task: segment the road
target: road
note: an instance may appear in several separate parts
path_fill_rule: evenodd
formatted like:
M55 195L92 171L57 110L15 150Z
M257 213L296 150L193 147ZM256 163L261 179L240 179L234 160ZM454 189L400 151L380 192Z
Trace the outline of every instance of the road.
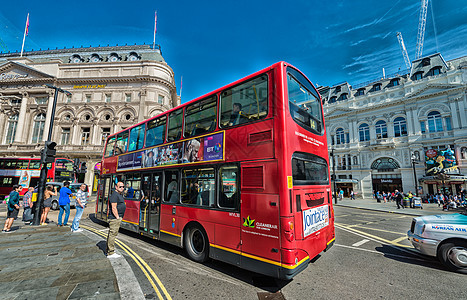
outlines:
M118 239L130 247L153 271L172 299L270 299L273 295L278 299L390 299L423 298L465 299L465 275L449 272L436 260L416 253L407 240L406 233L411 223L411 216L341 207L336 207L336 242L333 248L319 257L291 281L282 281L249 272L218 261L211 261L205 264L196 263L188 259L182 249L125 231L119 234ZM148 300L160 297L136 261L127 256L128 260ZM105 227L86 218L82 223L106 233ZM160 296L167 298L161 291Z

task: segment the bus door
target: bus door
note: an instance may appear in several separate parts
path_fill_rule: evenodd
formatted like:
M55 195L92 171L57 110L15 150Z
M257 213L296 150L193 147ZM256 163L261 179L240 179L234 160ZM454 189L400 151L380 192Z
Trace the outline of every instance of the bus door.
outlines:
M101 187L99 190L98 200L97 203L97 218L102 220L107 221L107 215L108 201L111 185L111 177L107 177L102 179Z
M159 215L161 199L162 181L162 175L161 171L156 173L147 173L142 175L142 192L143 194L140 203L140 223L139 221L140 230L156 235L159 231Z
M164 179L163 202L165 204L160 207L160 231L169 235L173 237L178 237L178 220L177 211L180 207L174 204L180 203L180 193L179 174L178 170L168 170L164 172Z

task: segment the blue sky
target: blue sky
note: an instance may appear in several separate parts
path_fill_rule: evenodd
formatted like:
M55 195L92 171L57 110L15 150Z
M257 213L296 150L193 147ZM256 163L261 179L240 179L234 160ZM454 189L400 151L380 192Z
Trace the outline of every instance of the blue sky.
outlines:
M0 14L0 45L3 51L20 51L27 13L30 13L29 35L26 40L25 50L69 47L152 43L153 35L154 11L158 10L158 21L156 43L161 45L164 59L174 69L178 93L180 88L180 79L183 75L182 103L190 100L281 60L291 63L304 72L314 84L331 85L344 81L354 84L380 77L383 67L388 75L406 67L395 34L401 31L410 57L414 60L419 16L420 0L387 0L321 1L309 0L229 1L118 1L42 1L4 1ZM439 52L448 60L467 55L467 0L430 0L425 36L424 55Z

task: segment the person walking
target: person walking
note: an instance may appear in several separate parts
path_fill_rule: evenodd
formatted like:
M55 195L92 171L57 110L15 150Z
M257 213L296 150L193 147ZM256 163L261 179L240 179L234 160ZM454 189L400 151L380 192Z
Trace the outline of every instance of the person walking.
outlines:
M14 185L12 190L9 195L9 199L7 207L8 211L7 214L7 218L4 227L2 231L7 233L11 231L11 228L14 220L16 220L18 215L20 206L19 205L19 193L22 189L22 186L16 185Z
M397 190L395 190L395 200L397 205L397 209L400 209L402 205L402 208L405 208L402 202L403 202L403 197L401 193Z
M119 230L120 225L126 209L126 206L122 195L124 190L124 183L119 181L116 186L115 189L109 199L109 201L111 208L108 218L109 220L109 230L107 240L107 258L117 258L122 256L116 253L115 252L115 240Z
M83 183L78 191L76 195L76 203L75 205L76 209L76 213L74 218L72 222L71 231L74 232L79 232L84 231L80 228L79 227L79 223L87 203L87 195L86 188L87 190L87 185Z
M355 194L353 190L352 189L350 194L351 200L355 200Z
M59 200L59 205L60 213L59 211L57 226L67 226L68 221L70 213L70 199L69 197L72 193L70 189L69 188L70 182L66 181L65 181L63 186L60 190L59 195L60 193ZM65 218L62 223L63 212L65 212Z
M57 194L57 187L52 187L54 186L48 185L44 193L43 210L41 215L40 224L41 225L47 225L46 221L47 219L48 212L49 212L52 205L52 196L56 196Z
M23 197L23 216L22 218L23 222L24 222L28 224L33 220L32 209L33 206L32 199L34 188L35 187L29 187L28 192L25 193Z
M342 201L344 196L344 191L341 189L340 188L339 195L339 200Z

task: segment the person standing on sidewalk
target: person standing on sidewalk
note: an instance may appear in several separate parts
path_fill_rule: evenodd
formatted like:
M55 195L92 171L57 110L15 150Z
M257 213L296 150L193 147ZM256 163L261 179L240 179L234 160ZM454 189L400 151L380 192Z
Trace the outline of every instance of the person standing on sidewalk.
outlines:
M350 194L351 200L355 200L355 194L353 190L352 189Z
M29 187L28 192L25 193L23 197L23 216L22 218L23 222L27 223L31 222L33 218L32 213L32 208L33 206L32 199L34 188L35 187Z
M83 231L83 230L79 228L79 223L81 218L84 211L84 209L87 203L87 193L86 191L87 185L83 183L78 191L76 195L76 203L75 205L76 209L76 213L72 223L71 230L73 232L79 232Z
M63 226L67 226L68 221L70 213L70 199L69 197L72 193L70 189L69 188L70 182L66 181L64 183L64 188L63 186L60 190L59 202L60 212L59 211L57 226ZM65 217L63 225L62 224L62 221L63 213L65 210Z
M122 219L126 210L126 206L122 195L124 190L124 183L119 181L117 184L115 189L109 199L111 210L108 217L109 221L109 230L107 240L107 258L117 258L121 256L115 252L115 240L119 230Z
M52 205L52 196L56 196L57 194L57 187L52 187L54 186L48 185L44 193L43 210L41 216L40 225L47 225L46 221L47 221L48 212L49 212Z
M402 202L403 202L403 197L401 193L397 190L395 190L395 200L397 205L397 209L400 209L402 205L402 208L405 208Z
M11 193L10 191L8 204L7 206L8 210L7 214L7 218L3 229L2 232L10 232L14 220L16 220L18 215L20 206L19 205L19 192L22 190L22 186L17 185L13 185L13 189Z

